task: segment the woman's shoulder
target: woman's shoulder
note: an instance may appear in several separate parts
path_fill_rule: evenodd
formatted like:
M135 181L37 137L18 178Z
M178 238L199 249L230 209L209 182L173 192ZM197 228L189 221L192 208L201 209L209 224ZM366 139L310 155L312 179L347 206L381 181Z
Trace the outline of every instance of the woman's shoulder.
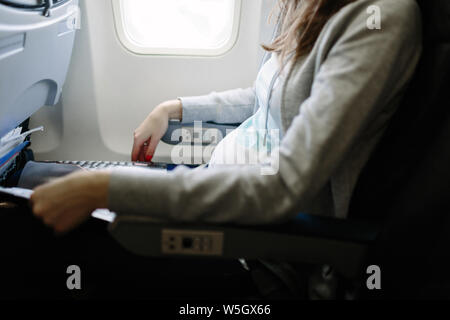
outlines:
M335 23L345 25L352 25L359 24L359 25L369 29L378 29L382 30L386 28L407 29L413 28L416 29L420 27L421 15L420 9L416 0L358 0L347 5L334 17Z
M347 5L338 12L328 23L319 41L320 42L325 42L329 45L338 41L370 36L383 41L383 39L394 39L404 42L420 43L422 26L421 12L416 0L358 0Z

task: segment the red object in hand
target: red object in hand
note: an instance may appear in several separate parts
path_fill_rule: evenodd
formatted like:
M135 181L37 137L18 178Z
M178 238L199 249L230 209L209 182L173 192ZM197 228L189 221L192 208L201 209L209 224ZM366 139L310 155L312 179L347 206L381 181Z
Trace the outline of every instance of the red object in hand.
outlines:
M145 159L146 159L146 162L150 162L152 160L152 156L151 155L147 155Z

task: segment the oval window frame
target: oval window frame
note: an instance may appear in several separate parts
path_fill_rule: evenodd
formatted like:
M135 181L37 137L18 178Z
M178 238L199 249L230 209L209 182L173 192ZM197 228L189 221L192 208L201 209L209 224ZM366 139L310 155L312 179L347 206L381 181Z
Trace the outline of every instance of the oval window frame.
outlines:
M142 46L133 41L130 36L127 35L123 14L122 3L123 0L111 0L112 4L116 33L120 43L129 51L136 54L141 55L177 56L197 56L214 57L223 55L230 51L237 43L240 27L242 0L234 0L235 4L234 8L233 25L230 39L225 44L218 48L207 49L203 48L162 48Z

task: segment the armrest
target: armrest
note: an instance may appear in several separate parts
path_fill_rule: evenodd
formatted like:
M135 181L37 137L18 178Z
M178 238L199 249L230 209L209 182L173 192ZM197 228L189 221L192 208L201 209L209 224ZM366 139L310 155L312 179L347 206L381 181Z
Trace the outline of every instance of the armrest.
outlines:
M179 138L181 135L180 131L176 131L183 129L189 131L192 138L190 143L194 144L194 139L199 139L198 134L201 132L202 141L204 145L210 144L212 142L205 137L205 132L212 129L215 129L219 131L222 137L225 137L228 132L238 127L240 124L219 124L208 122L199 122L200 125L196 126L196 124L192 123L183 124L176 120L170 120L169 123L168 129L165 134L161 139L164 142L171 145L176 145L181 142Z
M348 278L357 278L364 263L369 246L377 237L379 226L366 222L360 222L311 216L302 214L287 224L268 226L205 225L187 224L173 224L152 220L147 218L126 216L119 217L110 227L110 232L121 245L135 254L155 257L164 256L204 256L232 259L244 258L249 259L271 259L285 261L332 265L339 273Z

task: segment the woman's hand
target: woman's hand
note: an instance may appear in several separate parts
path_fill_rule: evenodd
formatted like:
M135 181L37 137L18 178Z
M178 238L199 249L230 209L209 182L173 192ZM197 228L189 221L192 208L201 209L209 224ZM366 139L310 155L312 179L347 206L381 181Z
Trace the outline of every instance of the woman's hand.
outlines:
M79 171L62 178L55 179L44 185L37 187L31 197L32 210L34 215L42 219L46 225L50 226L58 233L64 233L76 227L89 218L90 214L97 208L107 208L107 196L110 176L109 172L94 172Z
M157 145L167 130L169 119L181 119L182 115L182 105L180 100L171 100L161 104L154 109L134 132L134 142L132 152L132 161L142 161L150 162L152 159Z

